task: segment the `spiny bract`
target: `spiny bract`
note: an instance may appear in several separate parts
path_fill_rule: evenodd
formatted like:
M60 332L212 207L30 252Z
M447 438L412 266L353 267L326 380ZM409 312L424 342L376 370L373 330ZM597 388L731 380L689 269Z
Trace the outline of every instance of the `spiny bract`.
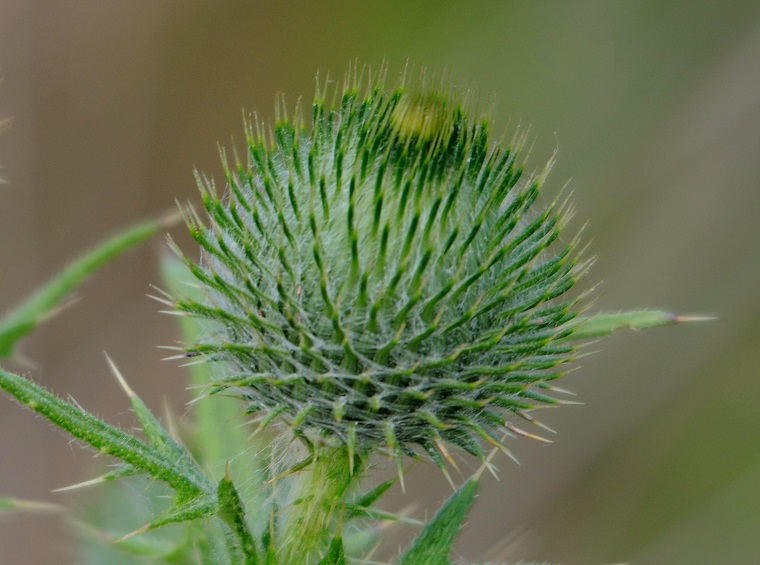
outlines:
M214 382L215 390L231 390L250 404L250 412L261 412L264 425L281 417L297 435L341 442L356 454L387 446L398 457L420 445L441 464L446 441L482 457L481 438L500 445L504 431L517 429L507 420L511 412L532 421L526 410L557 401L543 392L573 352L567 338L576 300L565 296L581 271L570 244L554 249L564 214L557 208L532 211L544 174L526 180L513 148L489 144L486 120L469 121L466 106L452 88L433 89L403 77L393 91L385 89L380 78L363 89L355 72L332 105L318 89L310 125L280 116L272 133L256 122L247 126L247 162L225 167L228 192L220 198L210 180L199 181L210 227L190 212L189 228L202 249L201 263L185 260L206 291L205 300L177 299L177 310L212 321L205 339L187 350L226 365Z

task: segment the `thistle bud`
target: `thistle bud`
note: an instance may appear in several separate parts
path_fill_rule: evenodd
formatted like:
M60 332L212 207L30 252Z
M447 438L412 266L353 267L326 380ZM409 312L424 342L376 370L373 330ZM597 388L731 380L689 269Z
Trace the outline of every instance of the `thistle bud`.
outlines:
M208 179L199 182L209 226L189 213L189 229L203 251L200 262L185 259L205 291L205 300L177 299L177 309L210 322L205 338L187 350L220 365L213 389L234 392L266 423L282 418L296 434L344 445L357 454L388 447L394 455L413 454L418 445L440 462L447 443L482 457L482 439L500 445L515 415L531 420L530 409L556 402L549 386L572 356L569 321L575 316L576 299L567 296L580 271L572 244L556 244L563 222L563 211L554 205L538 210L536 203L545 173L525 176L515 147L491 143L486 119L470 119L468 107L454 89L429 87L403 78L393 90L385 89L382 79L371 79L365 89L357 78L349 79L332 104L318 88L310 124L280 115L272 131L255 122L246 126L247 157L225 167L227 188L221 196Z

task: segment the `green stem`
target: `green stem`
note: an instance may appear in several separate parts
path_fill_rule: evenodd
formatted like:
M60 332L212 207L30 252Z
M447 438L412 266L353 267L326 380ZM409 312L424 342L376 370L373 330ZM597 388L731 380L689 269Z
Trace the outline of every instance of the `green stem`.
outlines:
M349 453L345 446L333 447L322 447L317 449L315 460L307 467L297 473L294 495L284 527L278 562L284 564L302 564L317 563L324 555L332 538L339 532L343 518L343 505L351 489L357 482L362 470L355 467L352 475L349 466Z

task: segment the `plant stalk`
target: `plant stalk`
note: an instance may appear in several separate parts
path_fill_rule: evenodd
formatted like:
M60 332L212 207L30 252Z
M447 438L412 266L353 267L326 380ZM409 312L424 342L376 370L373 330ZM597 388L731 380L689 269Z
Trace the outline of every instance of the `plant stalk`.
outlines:
M314 461L296 474L292 502L287 515L277 562L284 564L304 564L317 563L324 555L332 538L340 529L344 511L344 502L351 489L358 484L362 469L361 464L353 466L353 475L349 465L349 452L345 446L325 447L315 448Z

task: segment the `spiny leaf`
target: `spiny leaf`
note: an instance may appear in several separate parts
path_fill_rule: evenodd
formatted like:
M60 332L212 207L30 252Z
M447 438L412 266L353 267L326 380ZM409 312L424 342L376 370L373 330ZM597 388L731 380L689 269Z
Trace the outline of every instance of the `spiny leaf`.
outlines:
M137 438L87 412L77 405L65 401L28 379L0 369L0 386L26 406L46 417L53 423L101 452L118 458L157 479L166 482L176 490L179 498L186 501L203 493L207 495L215 494L212 484L198 471L190 471L189 467L192 463L188 461L178 461L158 452Z
M332 540L325 556L319 561L318 565L345 565L346 563L343 546L343 542L340 536L336 536Z
M243 565L258 565L257 551L253 537L246 523L244 506L229 474L229 468L225 476L218 483L219 516L232 531L237 541L237 552L241 553Z
M396 482L396 478L392 478L382 483L368 492L361 496L355 501L351 505L347 505L347 518L352 518L365 513L368 511L370 506L377 500Z
M212 469L221 468L225 462L232 461L232 468L237 475L252 478L258 476L255 465L251 457L237 457L251 447L240 406L236 399L218 395L204 398L193 406L197 432L192 447L195 454L202 466ZM181 293L186 296L199 298L201 293L192 286L183 283L192 280L192 275L184 263L176 257L168 255L161 260L162 279L172 292ZM196 340L202 326L195 318L184 316L179 319L182 336L185 342L190 343ZM210 379L210 364L194 364L189 367L191 385L198 386L208 385Z
M166 430L141 399L129 386L111 359L106 354L106 358L113 373L130 399L134 412L151 444L155 451L167 459L176 463L188 475L193 476L196 482L201 483L205 481L205 477L200 471L186 450L176 442L170 433Z
M708 321L715 318L704 316L680 316L668 312L656 310L641 310L615 313L602 313L591 316L580 316L567 324L566 328L573 328L570 337L574 340L608 335L619 329L625 329L642 330L662 326L695 321Z
M32 331L38 325L56 313L61 306L61 302L69 292L79 285L90 275L109 261L176 222L178 216L174 214L163 218L138 224L112 237L73 261L52 279L38 289L19 306L0 319L0 357L10 357L17 341Z
M472 503L478 484L475 479L470 479L461 486L446 502L431 522L426 526L400 560L398 565L448 565L450 561L450 552L460 527Z
M56 489L52 492L63 492L80 489L109 481L119 478L130 476L137 474L140 471L130 464L124 464L126 465L121 465L115 469L93 479Z
M346 504L345 507L348 516L352 518L367 518L375 520L382 520L403 523L418 526L423 526L425 523L421 521L400 515L367 507L362 507L352 504Z
M169 524L199 519L209 517L218 511L218 505L216 497L209 494L201 493L191 496L178 496L175 504L168 509L160 513L148 523L141 527L120 538L117 542L123 542L143 533L160 527Z

